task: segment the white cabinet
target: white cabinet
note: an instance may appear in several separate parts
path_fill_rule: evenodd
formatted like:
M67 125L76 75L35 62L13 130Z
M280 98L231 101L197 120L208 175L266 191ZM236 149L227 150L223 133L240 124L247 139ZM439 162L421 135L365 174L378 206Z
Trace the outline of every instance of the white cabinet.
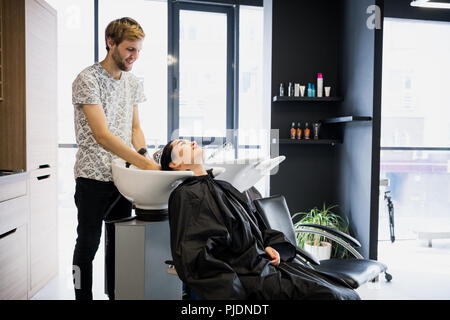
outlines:
M0 236L0 300L9 300L27 299L28 296L27 287L27 228L26 224L14 229L7 233Z
M57 182L54 169L42 169L30 172L29 191L29 201L30 205L29 224L29 240L30 256L29 254L30 267L29 288L31 297L56 275L58 270L57 237Z
M56 175L57 153L57 20L56 11L43 0L25 0L25 37L26 49L25 54L26 72L26 161L29 174L29 254L29 297L31 297L56 275L58 270L57 239L57 179Z
M43 0L25 0L25 34L26 52L25 57L26 69L26 155L27 171L33 171L45 165L55 169L57 162L57 56L57 20L56 11Z

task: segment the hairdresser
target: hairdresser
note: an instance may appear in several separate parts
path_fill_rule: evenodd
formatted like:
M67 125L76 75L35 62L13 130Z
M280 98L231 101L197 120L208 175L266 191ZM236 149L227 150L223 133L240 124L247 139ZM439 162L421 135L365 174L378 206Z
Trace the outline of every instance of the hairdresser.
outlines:
M74 170L74 175L76 180L75 201L78 211L77 239L73 256L73 274L76 300L92 300L92 263L100 241L103 221L120 219L131 216L132 204L119 193L113 182L111 167L112 160L119 157L141 169L159 170L160 166L155 162L142 155L146 149L145 137L139 123L138 104L146 101L140 81L130 72L141 51L145 35L141 26L132 18L123 18L112 21L106 28L105 35L107 54L104 60L86 68L78 75L72 85L72 102L74 106L75 131L78 148ZM109 299L114 300L114 224L105 224L105 271L106 289Z

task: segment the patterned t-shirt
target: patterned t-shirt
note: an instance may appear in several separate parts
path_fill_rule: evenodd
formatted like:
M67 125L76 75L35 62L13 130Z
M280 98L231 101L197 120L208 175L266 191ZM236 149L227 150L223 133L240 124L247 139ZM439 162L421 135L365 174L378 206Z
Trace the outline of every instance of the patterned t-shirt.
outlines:
M133 106L146 100L142 87L137 77L128 72L122 72L120 80L115 79L102 67L100 63L96 63L82 71L77 77L72 85L72 102L74 106L74 116L76 140L78 147L74 169L74 174L75 178L81 177L93 179L101 181L112 181L111 161L118 157L97 143L94 137L85 115L82 109L82 105L87 104L101 104L105 113L107 122L108 129L131 149Z

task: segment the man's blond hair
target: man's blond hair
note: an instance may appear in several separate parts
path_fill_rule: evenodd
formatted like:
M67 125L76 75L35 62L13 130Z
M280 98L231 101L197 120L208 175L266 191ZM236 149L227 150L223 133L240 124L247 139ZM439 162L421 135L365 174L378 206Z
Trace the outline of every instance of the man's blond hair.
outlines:
M145 33L139 23L133 19L128 17L122 17L124 18L117 19L109 23L105 30L105 34L106 50L109 51L109 48L107 42L109 37L112 39L115 45L119 45L123 40L136 40L145 38Z

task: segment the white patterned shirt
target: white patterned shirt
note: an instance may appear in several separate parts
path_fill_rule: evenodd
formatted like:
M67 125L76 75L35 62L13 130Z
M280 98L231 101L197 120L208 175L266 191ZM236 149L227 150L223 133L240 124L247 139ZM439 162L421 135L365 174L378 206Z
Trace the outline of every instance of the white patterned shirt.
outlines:
M100 63L96 63L82 71L73 82L72 87L72 102L74 106L74 116L76 140L78 147L74 169L74 174L75 178L81 177L93 179L101 181L112 181L111 161L118 157L97 143L94 137L85 115L82 109L82 105L87 104L101 104L105 113L109 131L116 136L125 144L131 148L133 109L134 105L146 101L142 86L136 76L128 72L122 72L120 80L115 79L102 67Z

